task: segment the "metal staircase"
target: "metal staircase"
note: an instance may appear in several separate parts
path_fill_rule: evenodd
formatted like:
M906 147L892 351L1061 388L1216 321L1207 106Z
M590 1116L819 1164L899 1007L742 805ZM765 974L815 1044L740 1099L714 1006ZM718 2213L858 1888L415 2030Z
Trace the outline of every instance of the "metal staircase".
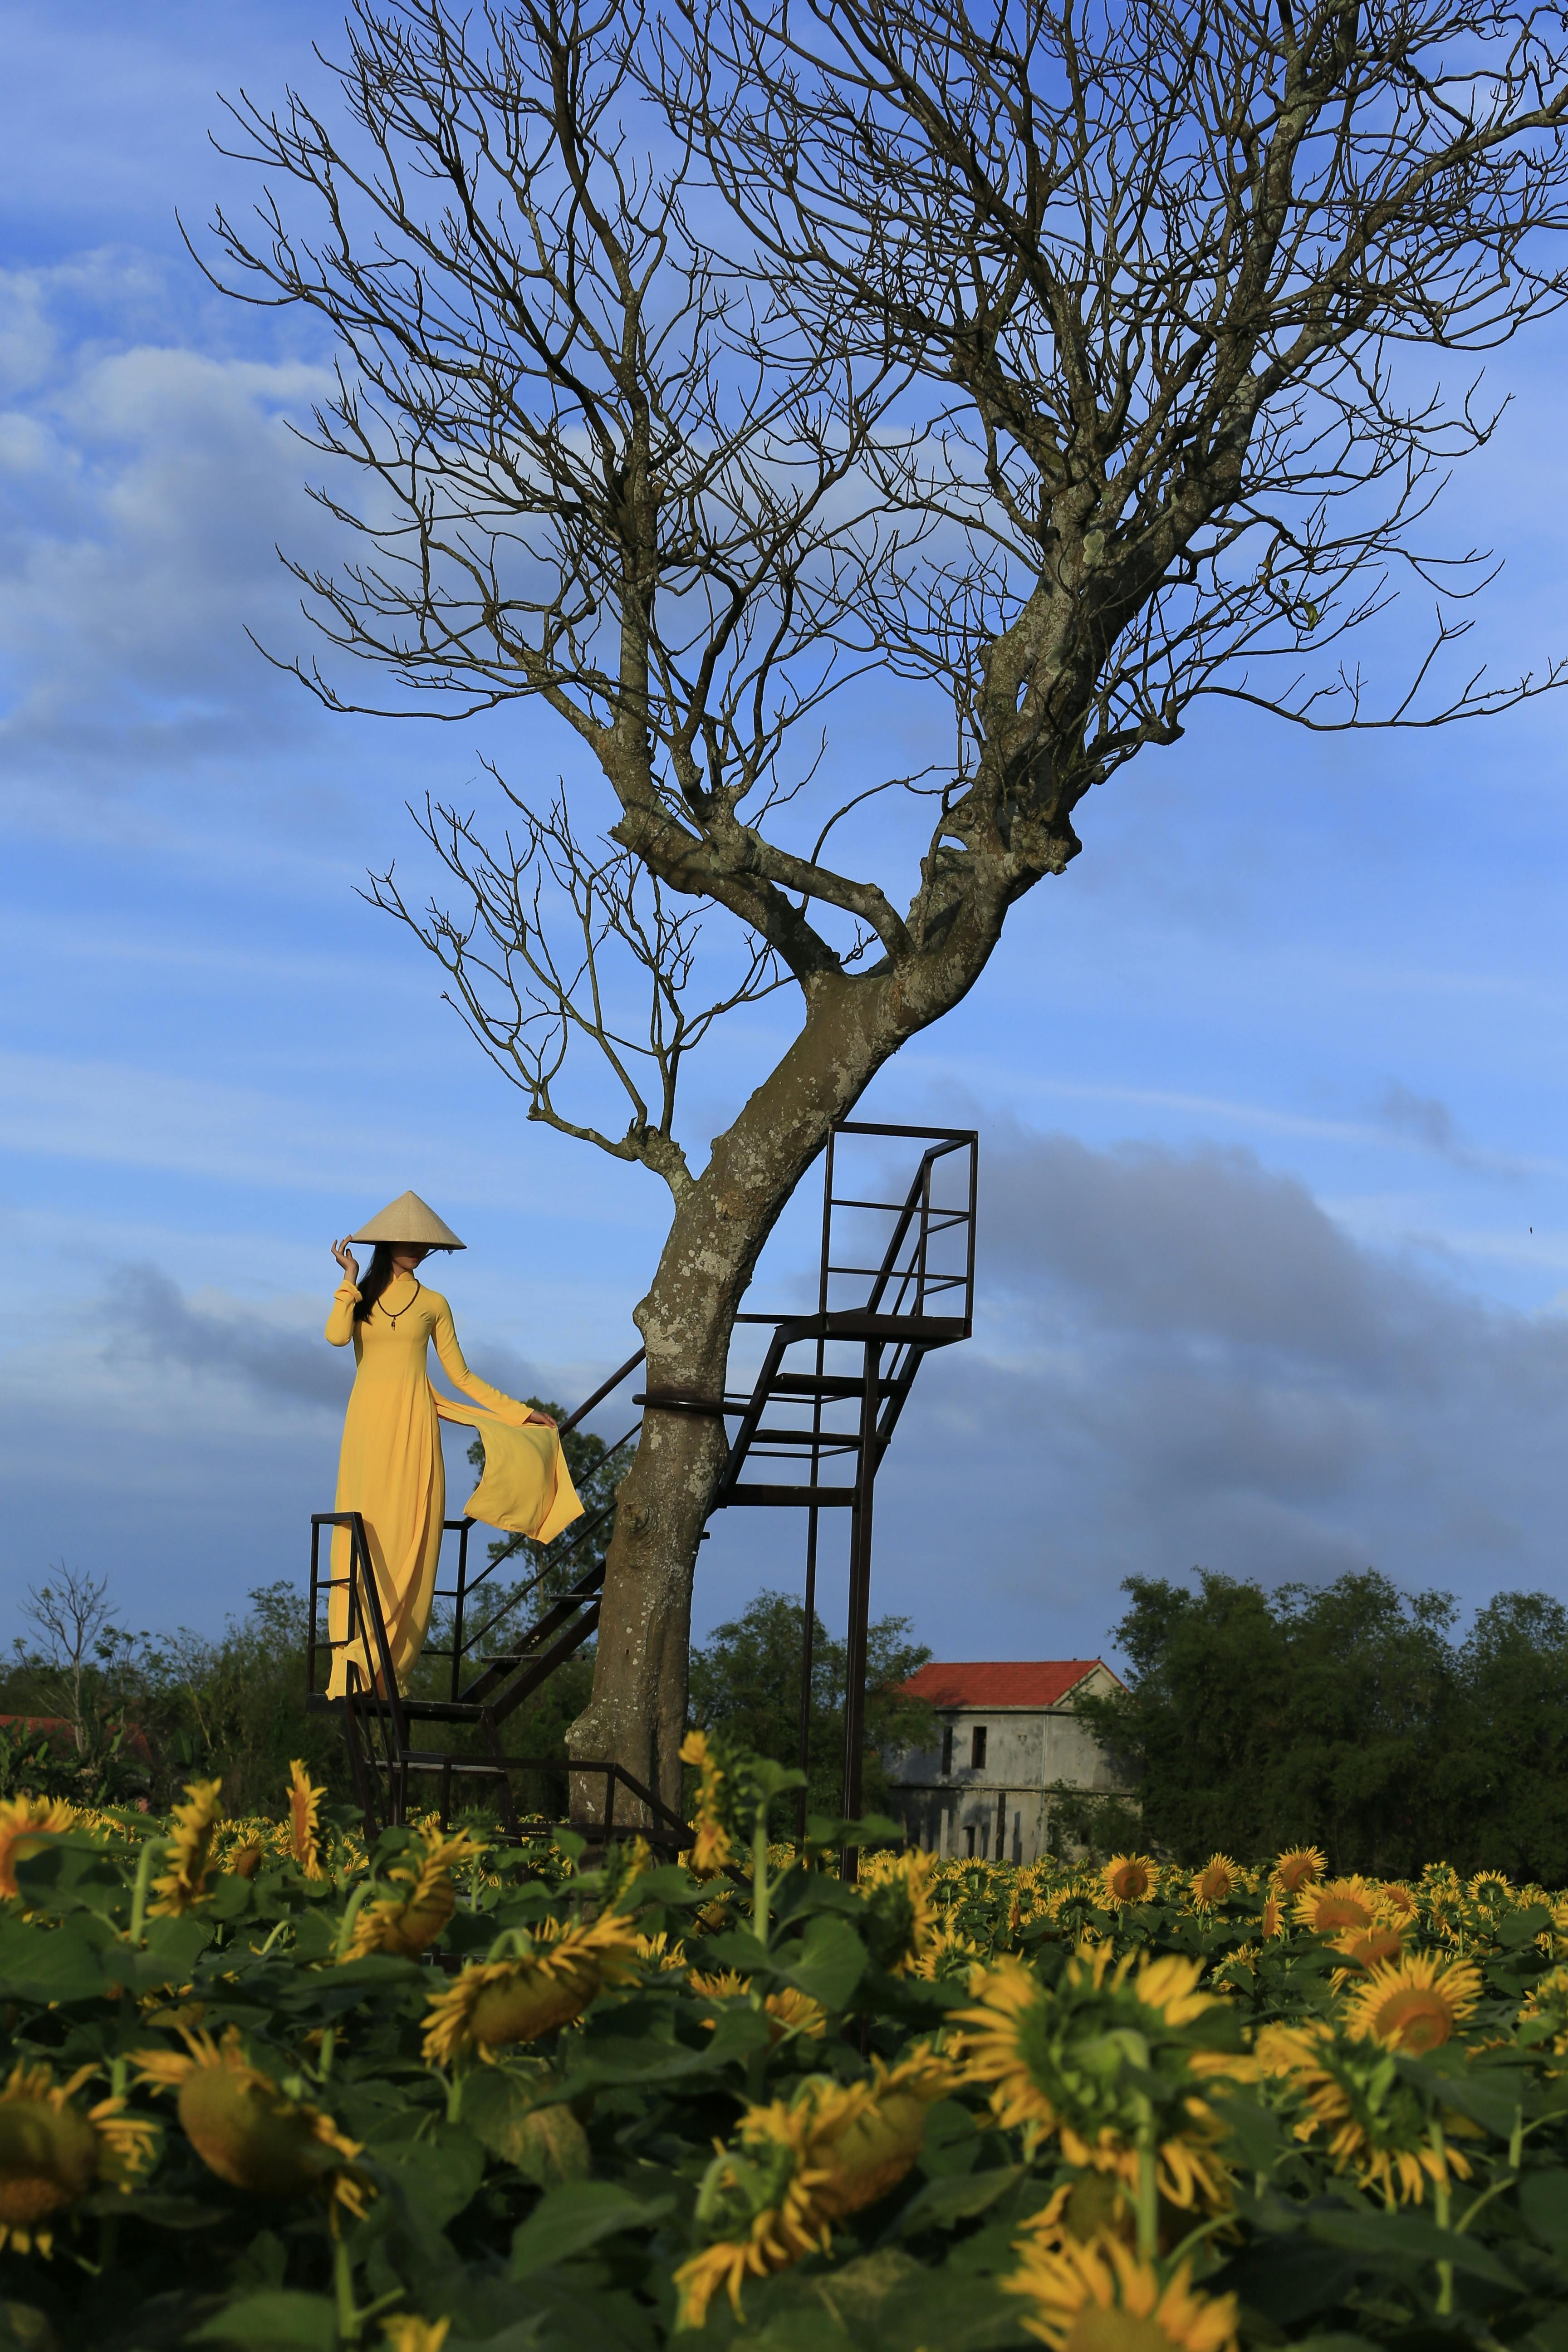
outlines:
M842 1121L826 1144L816 1306L804 1312L742 1313L736 1322L770 1332L752 1383L714 1397L656 1389L633 1394L634 1408L723 1420L730 1450L710 1509L795 1507L807 1514L799 1756L805 1766L822 1512L848 1512L848 1629L843 1803L847 1815L859 1811L875 1481L924 1356L971 1336L973 1319L977 1145L975 1132ZM340 1715L366 1828L406 1817L416 1776L437 1776L443 1821L459 1780L488 1782L509 1832L519 1832L510 1776L521 1771L562 1771L562 1759L508 1755L500 1727L597 1629L605 1570L592 1541L613 1514L613 1502L578 1522L521 1588L489 1582L524 1540L497 1547L482 1570L469 1575L470 1520L446 1521L456 1540L455 1580L436 1591L451 1608L451 1640L423 1654L449 1661L445 1697L398 1693L361 1514L312 1515L307 1705ZM365 1688L351 1658L348 1699L324 1697L331 1648L324 1620L333 1577L322 1556L322 1529L348 1529L348 1644L376 1662L376 1687ZM572 1760L573 1780L605 1779L602 1822L613 1822L617 1786L635 1802L645 1837L676 1849L689 1840L684 1823L617 1762ZM917 1155L912 1176L892 1198L874 1197L864 1188L901 1145ZM478 1733L481 1753L413 1745L415 1726L465 1726ZM640 1349L561 1425L570 1431L617 1392L645 1361ZM485 1641L535 1594L543 1604L521 1638L487 1653ZM608 1450L629 1460L640 1418Z

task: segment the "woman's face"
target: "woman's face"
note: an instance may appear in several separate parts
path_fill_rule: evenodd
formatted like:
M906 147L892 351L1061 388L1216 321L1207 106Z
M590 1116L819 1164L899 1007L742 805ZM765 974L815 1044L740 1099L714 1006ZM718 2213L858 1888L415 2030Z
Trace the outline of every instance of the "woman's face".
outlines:
M391 1247L390 1254L393 1267L399 1274L412 1273L429 1254L426 1246L414 1244L395 1244Z

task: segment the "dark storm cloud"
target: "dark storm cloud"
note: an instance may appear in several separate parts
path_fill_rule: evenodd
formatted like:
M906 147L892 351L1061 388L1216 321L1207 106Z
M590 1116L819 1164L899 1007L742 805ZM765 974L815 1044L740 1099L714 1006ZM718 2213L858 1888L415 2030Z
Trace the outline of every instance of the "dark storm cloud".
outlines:
M172 1278L153 1265L126 1266L118 1273L96 1311L96 1321L110 1328L112 1349L210 1378L239 1381L275 1399L342 1410L354 1372L353 1353L328 1346L320 1328L281 1329L233 1298L213 1305L193 1304ZM539 1393L542 1380L536 1368L507 1348L484 1340L468 1360L470 1369L510 1395Z
M278 1398L321 1406L342 1406L352 1379L353 1357L327 1347L320 1334L277 1328L235 1300L219 1307L194 1307L172 1278L152 1264L127 1265L116 1275L98 1309L98 1319L110 1328L113 1349L198 1374L242 1381Z
M1016 1139L988 1154L980 1233L984 1261L1019 1303L1053 1322L1081 1314L1098 1327L1195 1347L1205 1343L1342 1368L1405 1369L1421 1352L1443 1310L1431 1288L1373 1260L1331 1221L1299 1181L1266 1171L1247 1150L1215 1149L1187 1155L1142 1144L1100 1152L1069 1138Z
M1408 1586L1446 1586L1474 1601L1502 1583L1563 1590L1568 1501L1568 1318L1488 1307L1418 1264L1361 1246L1300 1186L1239 1151L1091 1149L1071 1139L1014 1134L989 1149L981 1213L982 1323L975 1341L931 1360L889 1466L881 1534L912 1564L923 1550L963 1562L969 1644L952 1654L1057 1654L1101 1643L1120 1610L1117 1587L1128 1574L1181 1575L1198 1564L1265 1580L1323 1579L1374 1562ZM909 1592L924 1600L929 1571L917 1571Z

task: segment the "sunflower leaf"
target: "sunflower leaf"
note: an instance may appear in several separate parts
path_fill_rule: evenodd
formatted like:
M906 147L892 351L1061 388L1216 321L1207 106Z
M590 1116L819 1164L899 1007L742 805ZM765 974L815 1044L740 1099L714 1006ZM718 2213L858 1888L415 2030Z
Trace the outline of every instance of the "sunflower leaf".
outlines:
M672 2210L675 2200L668 2195L644 2200L629 2189L604 2181L573 2182L545 2193L532 2213L513 2233L510 2268L513 2279L523 2278L585 2252L605 2238L627 2230L650 2226Z
M985 2210L1026 2176L1027 2168L1020 2165L999 2167L927 2180L899 2214L893 2231L900 2237L910 2237L928 2228L945 2229Z
M814 1915L799 1945L788 1946L789 1965L775 1961L776 1973L786 1982L816 1999L830 2012L843 2011L858 1985L867 1966L866 1945L846 1919L830 1911Z
M1382 2268L1445 2262L1472 2277L1517 2292L1521 2284L1515 2272L1491 2249L1412 2213L1348 2210L1313 2214L1308 2221L1309 2234L1320 2243L1356 2255Z
M243 2347L243 2352L333 2352L339 2341L335 2307L328 2298L289 2290L270 2290L243 2297L192 2332L188 2341L227 2344Z

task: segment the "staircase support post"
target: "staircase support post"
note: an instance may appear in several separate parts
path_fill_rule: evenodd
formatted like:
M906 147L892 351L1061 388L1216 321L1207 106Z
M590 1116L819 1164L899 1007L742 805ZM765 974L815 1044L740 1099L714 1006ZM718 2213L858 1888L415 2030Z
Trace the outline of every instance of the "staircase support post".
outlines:
M858 1456L851 1525L845 1703L844 1813L857 1819L861 1810L866 1673L881 1353L880 1341L868 1339L864 1349ZM858 1875L858 1850L847 1846L841 1857L841 1878L852 1884Z

